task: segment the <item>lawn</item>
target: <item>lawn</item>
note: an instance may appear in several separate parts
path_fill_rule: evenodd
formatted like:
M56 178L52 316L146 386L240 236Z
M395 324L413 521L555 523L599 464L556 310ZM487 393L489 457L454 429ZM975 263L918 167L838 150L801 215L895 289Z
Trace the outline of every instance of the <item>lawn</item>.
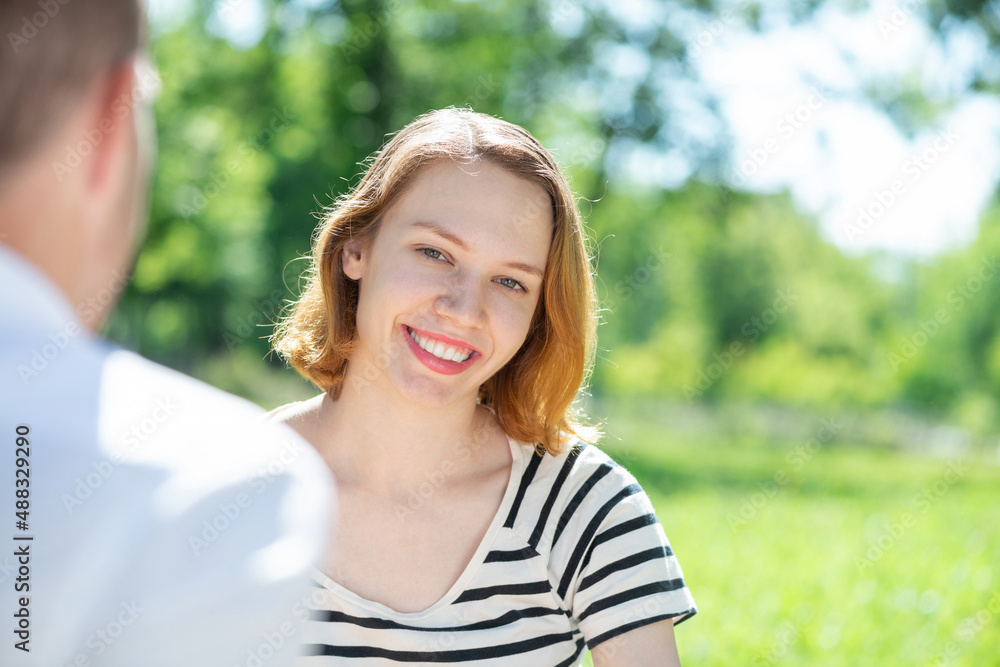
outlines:
M813 441L778 443L750 439L677 437L649 420L611 416L608 425L604 449L634 473L652 499L701 611L676 629L681 659L687 665L999 665L1000 655L1000 474L995 451L953 460L854 445L819 436Z

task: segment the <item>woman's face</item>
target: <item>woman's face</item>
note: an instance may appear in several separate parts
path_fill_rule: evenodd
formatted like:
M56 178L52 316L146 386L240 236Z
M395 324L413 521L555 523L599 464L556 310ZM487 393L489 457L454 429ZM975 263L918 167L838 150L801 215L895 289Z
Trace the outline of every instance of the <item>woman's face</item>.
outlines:
M445 160L422 167L412 182L385 215L373 242L350 242L345 246L343 265L347 277L359 281L358 347L351 361L351 375L372 382L388 381L402 396L414 402L439 407L466 400L474 401L480 386L511 359L524 342L539 299L553 227L551 202L544 188L485 161L463 164Z

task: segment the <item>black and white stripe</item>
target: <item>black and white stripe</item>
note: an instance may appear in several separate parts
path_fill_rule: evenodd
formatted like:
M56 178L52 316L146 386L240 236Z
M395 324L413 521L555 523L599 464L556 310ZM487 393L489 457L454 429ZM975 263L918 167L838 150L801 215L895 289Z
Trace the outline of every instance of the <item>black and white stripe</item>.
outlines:
M303 665L356 665L363 667L384 665L456 663L465 666L522 667L526 665L579 666L585 647L592 647L644 625L667 619L684 620L697 611L671 547L647 497L633 476L594 446L578 442L561 456L539 455L531 445L514 443L520 448L508 490L509 507L502 506L504 521L485 537L487 551L463 573L464 586L426 611L407 615L361 600L320 574L316 577L325 592L323 604L316 605L303 632Z

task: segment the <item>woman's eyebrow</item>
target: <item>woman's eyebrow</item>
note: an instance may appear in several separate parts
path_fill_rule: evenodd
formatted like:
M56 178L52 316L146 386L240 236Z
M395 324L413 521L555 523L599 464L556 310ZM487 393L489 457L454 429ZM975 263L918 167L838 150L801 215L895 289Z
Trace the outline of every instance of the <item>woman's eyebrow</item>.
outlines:
M411 226L424 228L440 236L454 244L464 251L469 251L469 247L466 243L449 231L434 223L423 221L416 221Z
M426 221L415 221L412 226L426 229L439 236L447 240L466 252L469 252L469 246L461 239L448 230L435 223ZM519 270L535 276L541 280L544 276L544 272L538 267L532 264L521 262L508 262L503 264L504 267Z

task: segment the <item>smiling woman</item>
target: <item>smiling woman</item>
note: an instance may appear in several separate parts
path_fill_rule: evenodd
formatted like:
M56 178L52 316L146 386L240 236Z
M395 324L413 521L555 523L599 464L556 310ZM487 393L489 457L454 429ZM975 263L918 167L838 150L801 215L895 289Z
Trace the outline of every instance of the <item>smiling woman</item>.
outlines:
M579 665L587 646L598 665L678 664L672 625L697 612L676 559L647 497L631 475L592 444L597 434L569 409L589 373L595 341L594 289L586 238L571 190L549 153L522 128L482 114L452 109L422 115L377 152L360 183L327 212L316 233L310 284L274 336L274 347L324 392L314 399L276 409L274 419L291 425L318 449L338 480L338 537L316 579L311 618L302 636L310 664L457 663L479 665Z
M533 288L517 308L528 313L533 336L528 336L516 362L483 379L480 398L495 409L513 438L542 443L551 452L557 452L568 436L594 437L594 431L584 428L569 410L593 357L596 325L593 284L581 222L572 193L548 152L522 128L484 115L450 109L425 115L409 125L377 154L358 186L331 208L319 228L314 250L312 279L292 314L275 333L274 346L292 365L336 399L339 395L355 345L362 342L356 335L359 284L342 263L346 250L356 250L360 242L372 244L381 228L395 222L393 233L420 234L413 249L447 261L442 241L458 252L469 253L462 231L469 229L463 206L490 228L491 238L482 238L506 272L518 271ZM489 181L499 177L508 192L496 192ZM405 221L399 211L402 198L406 200ZM521 247L500 248L500 242ZM424 275L422 268L411 277ZM506 249L511 257L499 256Z

